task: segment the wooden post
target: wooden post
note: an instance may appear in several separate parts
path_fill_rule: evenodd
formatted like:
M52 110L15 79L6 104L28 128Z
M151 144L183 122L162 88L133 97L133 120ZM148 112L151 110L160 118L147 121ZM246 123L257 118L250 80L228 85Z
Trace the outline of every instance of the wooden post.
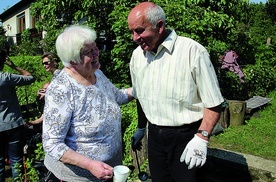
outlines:
M228 100L229 107L230 119L230 126L240 126L244 124L245 113L246 109L246 103L245 101L233 100Z
M224 129L228 128L230 123L229 114L229 106L225 106L227 107L223 107L221 112L220 117L218 121L218 122Z

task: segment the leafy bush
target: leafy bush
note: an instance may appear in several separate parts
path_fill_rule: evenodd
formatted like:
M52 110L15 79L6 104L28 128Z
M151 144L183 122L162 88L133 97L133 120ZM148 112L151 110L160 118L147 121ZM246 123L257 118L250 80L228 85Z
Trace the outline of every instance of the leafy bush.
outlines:
M246 85L247 93L249 97L258 96L265 96L276 88L276 81L275 83L276 77L276 72L275 67L264 65L247 65L245 69L243 69L246 79Z
M22 55L20 56L26 55L30 56L41 55L43 52L41 42L40 44L41 37L33 36L34 35L39 35L36 29L25 29L21 34L21 39L20 43L16 46L11 47L13 54L18 55L16 56Z
M238 75L234 73L227 70L219 70L218 73L218 78L222 94L226 99L233 100L246 100L254 96L265 96L272 91L275 90L276 84L275 79L276 81L276 72L275 67L264 65L259 65L255 64L257 65L246 65L242 70L244 74L245 82L246 83L241 83L241 82L238 77Z
M234 73L227 70L219 70L218 73L218 78L221 90L222 96L229 100L247 100L249 97L247 93L247 91L246 84L241 83L241 82L238 77L238 75Z

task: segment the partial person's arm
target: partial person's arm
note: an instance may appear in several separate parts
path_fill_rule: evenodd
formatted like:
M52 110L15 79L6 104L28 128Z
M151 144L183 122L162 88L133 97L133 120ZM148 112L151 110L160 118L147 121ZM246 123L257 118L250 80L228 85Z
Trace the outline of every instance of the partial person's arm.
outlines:
M22 75L27 76L32 76L31 73L21 68L16 66L8 56L7 59L5 63L7 65L11 68L17 71Z
M188 169L191 169L197 167L201 167L205 164L207 156L207 149L208 145L209 137L206 137L199 133L198 133L196 134L195 134L193 139L187 144L180 158L180 162L184 162L188 165ZM221 105L211 108L205 108L202 122L199 128L199 130L203 130L208 132L209 134L212 131L219 118L221 109Z
M35 125L38 124L42 123L43 119L43 115L42 113L41 117L40 117L37 119L32 121L28 121L27 124Z
M145 128L147 124L148 121L144 112L138 99L136 100L137 106L138 122L138 128Z
M142 146L142 142L141 141L144 136L145 130L146 130L146 126L148 121L139 101L140 100L136 100L137 106L138 122L138 126L136 131L132 137L131 140L132 138L131 144L132 150L141 150Z
M180 158L181 162L185 161L188 166L188 170L196 167L201 167L205 164L207 156L207 152L209 137L207 134L210 134L218 120L220 115L221 108L221 104L224 100L221 94L216 74L211 62L208 52L205 49L194 62L192 75L197 84L197 91L204 106L203 112L203 116L201 124L198 129L199 130L189 142L186 146Z
M134 98L132 94L132 89L133 91L132 87L131 87L127 89L128 99L128 101L132 101Z

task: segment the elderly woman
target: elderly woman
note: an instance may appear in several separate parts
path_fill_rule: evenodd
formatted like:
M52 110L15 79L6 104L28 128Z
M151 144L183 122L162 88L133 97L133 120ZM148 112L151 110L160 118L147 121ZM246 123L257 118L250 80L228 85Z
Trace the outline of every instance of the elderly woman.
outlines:
M84 26L73 25L65 29L58 37L56 41L56 45L57 53L61 60L64 67L47 89L45 100L43 131L43 146L46 153L44 162L46 167L58 178L63 181L106 181L112 179L114 166L122 163L121 119L121 114L119 105L129 102L132 98L132 88L124 89L120 90L113 85L100 70L99 55L99 51L95 42L96 38L96 34L94 30Z

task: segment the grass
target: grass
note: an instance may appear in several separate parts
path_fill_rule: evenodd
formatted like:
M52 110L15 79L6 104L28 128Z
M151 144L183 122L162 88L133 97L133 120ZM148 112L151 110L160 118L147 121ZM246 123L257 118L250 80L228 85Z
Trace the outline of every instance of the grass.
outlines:
M259 111L260 117L252 117L248 120L246 120L246 124L242 126L232 127L231 126L224 130L224 132L216 136L212 136L209 143L209 148L218 148L238 152L249 154L261 157L267 159L276 161L276 142L275 138L276 128L276 91L272 91L267 97L272 98L272 101L269 102L266 107Z

